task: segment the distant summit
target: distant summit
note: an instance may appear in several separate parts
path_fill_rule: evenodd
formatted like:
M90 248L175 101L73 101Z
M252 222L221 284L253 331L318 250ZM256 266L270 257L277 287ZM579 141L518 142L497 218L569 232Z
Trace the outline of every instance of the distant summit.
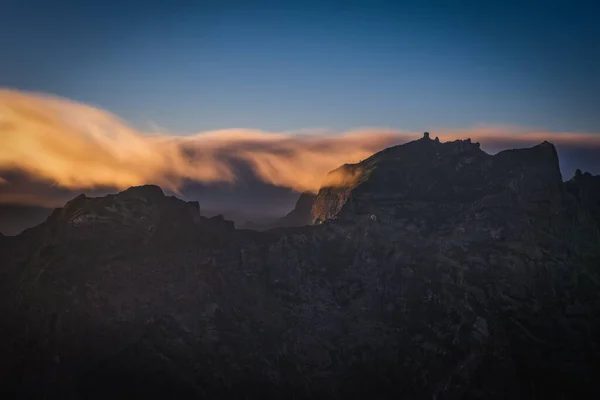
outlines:
M148 200L152 200L157 201L165 197L163 190L159 186L153 185L143 185L141 186L137 186L131 187L124 191L119 194L122 197L131 197L144 198Z
M313 205L316 198L316 194L309 192L304 192L299 197L295 205L294 209L285 216L278 219L270 223L262 224L251 222L249 222L243 225L242 229L265 230L280 227L295 227L308 225L312 224L311 214Z
M449 205L475 201L487 196L500 195L508 191L523 197L552 195L546 189L557 192L562 183L557 154L553 145L546 142L528 149L508 150L492 156L481 150L479 143L474 143L469 139L442 143L429 138L426 131L422 139L386 149L357 164L342 166L345 170L359 173L361 177L355 184L345 187L324 187L319 192L312 211L312 221L342 218L352 219L358 216L375 215L381 218L391 218L406 212L402 210L410 205L432 203Z

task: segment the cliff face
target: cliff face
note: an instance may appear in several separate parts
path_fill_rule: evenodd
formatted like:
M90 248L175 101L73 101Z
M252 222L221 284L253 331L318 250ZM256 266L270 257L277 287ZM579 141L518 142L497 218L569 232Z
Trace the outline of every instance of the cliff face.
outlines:
M157 395L264 398L341 398L352 397L449 399L571 397L600 394L595 378L598 372L600 325L599 227L591 216L598 216L596 176L562 183L555 148L550 144L489 155L467 140L445 143L424 139L382 151L361 163L342 167L361 177L348 188L322 188L312 206L312 216L323 224L258 232L236 231L224 220L197 217L197 205L166 197L155 188L135 189L101 199L78 198L53 214L44 224L17 237L2 238L3 276L0 298L2 306L2 388L23 395L106 397L117 394L138 397Z
M370 171L364 169L362 164L346 164L329 173L325 180L327 182L330 176L343 175L354 176L358 178L352 181L347 185L339 185L333 186L323 185L314 201L313 206L311 210L313 223L320 223L327 220L336 218L354 190L359 186L361 182L369 177Z
M312 208L316 199L316 195L310 192L306 192L301 194L293 210L280 220L279 223L280 226L300 226L309 225L312 223L311 216Z

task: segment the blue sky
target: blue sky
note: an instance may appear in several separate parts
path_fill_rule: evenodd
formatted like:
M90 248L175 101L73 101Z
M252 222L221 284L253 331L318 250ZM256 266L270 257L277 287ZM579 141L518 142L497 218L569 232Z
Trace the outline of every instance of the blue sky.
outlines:
M343 130L366 126L376 126L414 130L469 127L480 124L525 126L554 131L600 132L600 25L596 21L600 8L591 1L432 1L258 2L206 1L202 2L4 0L0 13L0 87L46 92L95 105L115 113L137 127L148 128L154 123L178 133L230 128L249 128L276 131L315 128Z

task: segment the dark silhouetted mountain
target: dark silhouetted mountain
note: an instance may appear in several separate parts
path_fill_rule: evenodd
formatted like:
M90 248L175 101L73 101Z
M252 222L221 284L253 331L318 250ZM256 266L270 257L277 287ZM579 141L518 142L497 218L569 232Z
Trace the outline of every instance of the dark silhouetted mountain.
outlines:
M309 225L312 223L311 218L311 213L314 202L316 198L316 195L310 192L303 192L300 196L293 210L281 219L281 226L300 226Z
M312 224L312 208L316 199L316 195L310 192L305 192L301 194L296 203L294 209L285 216L274 221L266 223L262 223L248 222L242 226L243 229L264 230L280 227L296 227L310 225Z
M198 204L163 195L158 187L146 186L99 198L77 197L49 217L43 224L0 242L1 380L2 391L10 397L47 398L139 398L173 396L183 398L404 398L417 399L596 398L600 393L597 381L600 364L600 238L598 218L598 177L579 174L568 182L562 182L556 151L551 143L489 155L468 140L445 143L425 138L379 152L361 163L340 167L359 180L344 188L322 187L314 202L306 195L291 214L304 224L309 207L314 225L257 231L237 230L221 217L201 218Z
M0 228L5 235L9 236L16 235L27 229L40 224L52 213L53 209L42 207L20 205L14 204L0 204Z
M344 165L339 169L361 177L355 184L349 187L321 188L313 210L312 221L342 218L355 219L362 216L374 216L380 218L402 218L412 213L411 208L434 204L432 209L449 209L493 196L509 197L513 195L529 199L533 196L550 196L561 189L562 185L557 153L552 145L546 142L534 148L504 151L494 155L489 155L480 149L479 144L460 140L445 143L425 138L387 149L374 155L358 164Z
M576 197L578 201L584 205L585 209L589 211L592 217L596 222L597 225L600 229L600 176L595 176L587 172L583 173L579 170L577 170L574 177L566 183L568 190Z

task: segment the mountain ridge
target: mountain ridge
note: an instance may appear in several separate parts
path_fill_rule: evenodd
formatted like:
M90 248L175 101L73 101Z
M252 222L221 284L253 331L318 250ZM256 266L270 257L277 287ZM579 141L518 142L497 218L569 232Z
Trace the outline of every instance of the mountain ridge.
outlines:
M563 183L555 148L550 143L488 155L468 140L444 143L426 138L384 150L358 164L340 167L362 171L358 182L349 188L322 188L310 208L302 201L303 217L316 217L314 225L275 228L262 232L236 229L221 217L200 217L200 205L165 196L158 187L145 186L97 199L78 196L42 223L18 236L0 238L0 251L7 262L1 270L0 305L3 326L0 386L7 392L34 397L128 396L167 395L175 390L183 396L267 398L337 398L366 396L449 399L567 397L600 392L594 378L598 370L600 326L600 233L597 177L581 173ZM119 393L110 382L120 382L124 388Z
M530 166L555 175L546 179L562 182L558 161L558 155L553 145L547 142L527 149L505 150L492 156L482 151L478 143L472 143L470 139L443 143L425 136L421 139L386 149L357 164L340 166L354 174L357 169L363 175L354 186L346 187L321 188L312 211L312 221L343 217L345 211L354 206L352 217L357 213L369 213L361 208L360 193L378 193L379 199L370 198L366 201L369 205L386 202L396 204L405 200L409 196L418 197L425 202L429 191L434 193L436 201L451 199L459 195L460 185L473 185L477 178L480 192L486 189L484 179L489 179L489 174L497 173L494 168L509 168L508 163L521 163L526 159L536 160L538 164ZM428 186L423 188L418 182L426 182ZM474 199L480 193L470 193ZM445 159L455 164L442 163ZM442 189L442 199L438 198ZM454 184L449 188L448 183ZM381 207L378 212L384 211ZM347 199L351 201L346 205Z

